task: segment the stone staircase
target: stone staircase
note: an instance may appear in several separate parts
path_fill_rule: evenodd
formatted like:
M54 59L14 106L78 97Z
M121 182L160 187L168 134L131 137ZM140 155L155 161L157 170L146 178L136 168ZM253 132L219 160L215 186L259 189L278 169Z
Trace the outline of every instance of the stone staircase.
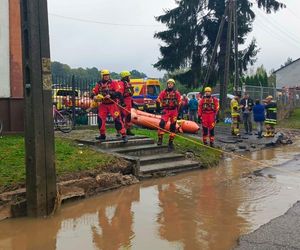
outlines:
M99 151L109 153L126 159L135 162L135 175L141 179L167 175L180 172L202 168L199 162L186 158L184 154L175 152L168 152L168 147L165 145L157 146L154 140L151 138L143 136L133 136L129 138L128 143L124 144L121 139L114 137L108 137L105 142L100 142L96 140L76 140L80 143L92 146Z

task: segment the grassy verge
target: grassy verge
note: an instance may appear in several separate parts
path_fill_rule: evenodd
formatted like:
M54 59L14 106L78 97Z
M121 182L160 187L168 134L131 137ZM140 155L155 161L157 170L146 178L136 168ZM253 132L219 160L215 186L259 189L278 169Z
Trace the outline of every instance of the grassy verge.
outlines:
M177 152L183 153L188 152L193 152L196 157L204 166L205 167L210 167L216 165L219 161L221 153L213 149L208 148L203 146L199 135L199 139L197 139L190 137L186 135L180 134L180 136L177 136L174 141L175 147ZM138 128L136 128L132 131L137 135L142 135L147 136L156 140L157 140L157 131L153 130L144 129ZM164 144L168 144L168 136L169 135L165 134L164 139Z
M118 160L110 155L102 154L84 147L80 148L75 145L72 142L57 138L55 142L56 160L56 170L58 175L61 175L85 170L100 169L116 162ZM24 138L21 136L5 136L0 139L0 187L14 184L23 183L25 180L25 167L24 158L25 154L24 145Z
M280 127L294 129L300 129L300 108L296 108L298 109L295 109L291 116L287 119L280 121L278 125Z

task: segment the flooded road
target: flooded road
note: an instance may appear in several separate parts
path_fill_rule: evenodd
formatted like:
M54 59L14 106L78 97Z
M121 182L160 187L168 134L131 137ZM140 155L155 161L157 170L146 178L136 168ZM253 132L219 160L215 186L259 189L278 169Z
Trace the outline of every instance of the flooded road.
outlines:
M227 158L222 161L219 167L182 174L176 176L146 181L139 184L108 193L89 199L67 204L52 218L35 220L24 218L0 222L0 249L103 249L107 250L124 249L231 249L240 235L252 231L273 218L282 214L294 203L300 199L300 168L292 168L292 172L283 172L270 169L266 175L258 176L245 174L263 168L257 164L237 158L233 159ZM300 154L300 141L293 145L251 153L246 157L270 164L277 164L285 162ZM298 162L290 162L296 166L300 165Z

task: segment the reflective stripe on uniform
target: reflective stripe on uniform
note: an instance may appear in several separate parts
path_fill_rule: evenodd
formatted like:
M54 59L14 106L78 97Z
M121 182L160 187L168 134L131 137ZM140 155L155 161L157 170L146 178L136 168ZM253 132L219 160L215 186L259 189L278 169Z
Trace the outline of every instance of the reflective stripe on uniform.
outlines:
M268 119L268 117L265 121L266 124L272 124L276 125L277 124L277 120L273 119Z

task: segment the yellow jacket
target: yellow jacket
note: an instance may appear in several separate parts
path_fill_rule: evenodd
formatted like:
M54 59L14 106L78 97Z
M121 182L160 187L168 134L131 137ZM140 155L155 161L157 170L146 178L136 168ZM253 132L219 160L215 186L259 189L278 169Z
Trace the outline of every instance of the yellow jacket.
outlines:
M236 99L232 99L230 104L231 110L231 115L232 117L236 116L235 117L240 115L240 108L239 103Z

